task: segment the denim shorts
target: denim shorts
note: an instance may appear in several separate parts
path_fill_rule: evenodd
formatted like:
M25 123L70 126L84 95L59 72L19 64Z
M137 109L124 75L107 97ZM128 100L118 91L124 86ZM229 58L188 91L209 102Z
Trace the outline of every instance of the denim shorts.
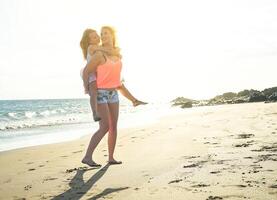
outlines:
M98 89L97 92L97 102L98 104L109 103L115 103L119 102L118 92L115 90L110 90Z

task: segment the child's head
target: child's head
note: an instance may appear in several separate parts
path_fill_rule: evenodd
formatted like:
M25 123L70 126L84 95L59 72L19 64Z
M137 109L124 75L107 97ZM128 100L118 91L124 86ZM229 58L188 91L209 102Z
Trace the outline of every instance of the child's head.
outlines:
M86 59L88 46L91 45L98 45L100 42L100 38L96 31L92 29L86 29L83 34L82 38L80 42L81 50L82 48L84 58Z

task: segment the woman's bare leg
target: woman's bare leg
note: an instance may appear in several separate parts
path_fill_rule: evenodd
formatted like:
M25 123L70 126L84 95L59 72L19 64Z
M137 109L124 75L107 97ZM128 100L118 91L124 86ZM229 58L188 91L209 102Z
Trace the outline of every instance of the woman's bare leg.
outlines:
M147 104L146 102L142 102L142 101L136 99L129 91L124 85L123 83L118 89L122 95L133 103L133 106L143 105Z
M108 104L98 104L98 112L101 118L101 121L99 121L99 129L95 132L91 138L90 142L87 149L85 156L82 161L82 162L91 166L95 164L96 163L92 160L92 156L95 149L101 140L104 136L109 130L109 109Z
M118 102L116 103L112 103L108 104L109 108L109 127L108 143L109 161L110 164L120 164L123 162L119 161L116 161L114 158L114 152L116 144L117 134L117 124L119 113L119 104Z

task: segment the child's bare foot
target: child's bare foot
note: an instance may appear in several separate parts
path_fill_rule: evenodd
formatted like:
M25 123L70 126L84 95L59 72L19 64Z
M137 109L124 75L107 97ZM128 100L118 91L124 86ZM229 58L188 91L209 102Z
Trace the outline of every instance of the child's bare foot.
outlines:
M94 162L93 160L89 159L83 158L81 162L84 164L85 164L91 167L101 167L101 165Z
M135 107L141 105L145 105L149 103L145 102L135 99L133 102L133 106Z

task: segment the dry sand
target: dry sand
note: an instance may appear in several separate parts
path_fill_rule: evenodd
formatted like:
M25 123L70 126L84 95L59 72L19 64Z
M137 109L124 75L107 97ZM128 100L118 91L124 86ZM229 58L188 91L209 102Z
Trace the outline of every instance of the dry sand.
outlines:
M140 200L155 199L191 200L198 199L210 200L229 199L273 200L277 198L277 103L252 103L250 104L243 104L201 107L183 110L177 115L165 117L157 123L148 126L119 130L118 140L115 154L116 158L123 161L123 165L107 165L107 137L102 140L95 153L94 160L104 165L100 168L90 168L80 163L90 139L89 135L78 140L67 142L20 149L0 153L0 163L1 167L0 176L0 199L116 199Z

